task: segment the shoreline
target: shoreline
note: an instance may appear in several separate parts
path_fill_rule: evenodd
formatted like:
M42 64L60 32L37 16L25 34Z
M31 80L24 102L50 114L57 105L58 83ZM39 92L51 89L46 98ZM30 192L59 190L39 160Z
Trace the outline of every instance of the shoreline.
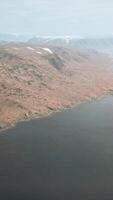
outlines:
M33 120L37 120L39 119L48 117L52 115L53 114L60 112L62 112L69 109L76 108L76 107L81 105L82 104L86 103L90 103L94 101L98 100L105 97L107 95L112 95L110 91L108 91L103 94L96 97L92 97L86 100L85 100L71 104L69 106L60 108L55 110L49 111L46 113L44 113L35 117L32 116L25 119L21 119L14 122L10 124L10 125L0 129L0 134L1 134L5 131L13 128L17 126L16 125L21 123L24 122L28 122Z

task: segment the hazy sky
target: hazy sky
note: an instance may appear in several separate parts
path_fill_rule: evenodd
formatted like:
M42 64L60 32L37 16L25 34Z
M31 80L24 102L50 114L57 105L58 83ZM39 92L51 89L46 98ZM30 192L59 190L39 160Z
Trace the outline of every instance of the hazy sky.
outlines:
M29 34L46 35L73 35L77 36L100 35L109 35L113 34L113 0L0 0L0 32L15 33Z

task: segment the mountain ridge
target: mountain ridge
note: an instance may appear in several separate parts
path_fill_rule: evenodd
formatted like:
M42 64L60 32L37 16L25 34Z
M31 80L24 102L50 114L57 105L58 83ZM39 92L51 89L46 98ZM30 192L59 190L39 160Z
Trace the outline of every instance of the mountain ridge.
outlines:
M111 35L112 36L94 37L84 37L86 38L79 36L68 35L60 36L43 36L33 35L35 36L28 34L28 35L12 33L13 34L8 33L2 34L1 32L0 37L0 43L18 42L25 43L40 45L63 46L61 47L75 48L90 49L94 49L100 52L101 52L113 55L113 36Z

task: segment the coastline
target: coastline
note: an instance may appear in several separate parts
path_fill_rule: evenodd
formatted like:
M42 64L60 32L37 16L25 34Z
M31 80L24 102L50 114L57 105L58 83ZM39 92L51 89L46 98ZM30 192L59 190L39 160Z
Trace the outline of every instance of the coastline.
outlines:
M110 91L108 91L103 94L99 95L95 97L90 97L86 100L82 100L78 102L70 104L70 105L66 107L62 107L55 110L55 109L50 111L49 109L47 113L44 113L40 115L35 116L31 116L27 118L23 118L14 122L13 122L9 125L7 126L6 124L6 127L0 129L0 134L1 134L5 131L13 128L18 124L22 123L23 122L28 122L32 120L37 120L39 119L48 117L58 112L62 112L69 109L76 108L76 107L81 105L82 104L86 103L90 103L94 101L98 100L106 96L107 95L112 95Z

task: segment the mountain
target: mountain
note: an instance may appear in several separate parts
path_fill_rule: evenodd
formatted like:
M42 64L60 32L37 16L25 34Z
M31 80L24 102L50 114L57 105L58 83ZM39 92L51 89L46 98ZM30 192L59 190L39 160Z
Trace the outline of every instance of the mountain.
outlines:
M71 48L75 48L90 49L94 49L100 52L101 52L113 55L113 37L93 38L84 38L77 36L41 36L43 37L37 36L33 36L29 34L28 35L12 33L13 34L4 33L3 35L1 32L0 37L0 43L17 42L21 42L33 44L44 45L59 46Z
M6 42L4 43L9 42L27 42L27 40L29 40L31 36L27 35L23 35L19 34L21 35L13 33L12 34L4 33L0 33L0 43L3 42L3 43Z
M85 100L89 100L105 93L113 88L113 74L109 67L113 65L113 60L106 55L101 54L94 50L71 49L64 47L59 47L47 45L31 45L28 43L24 44L16 43L9 43L5 44L0 44L0 127L3 128L9 126L14 123L18 121L38 117L46 114L49 112L71 106L71 105L75 105Z
M51 45L62 46L72 48L82 48L93 49L97 50L101 52L113 54L113 37L97 38L79 38L67 36L63 37L35 37L29 40L30 43L33 44L42 44Z
M60 45L66 46L70 45L71 41L74 41L72 40L77 41L82 38L77 37L76 39L76 37L66 36L52 36L54 37L50 36L45 36L39 37L41 36L36 36L32 38L28 41L28 42L36 44L36 43L39 44L43 44L54 45L58 45L62 46Z

